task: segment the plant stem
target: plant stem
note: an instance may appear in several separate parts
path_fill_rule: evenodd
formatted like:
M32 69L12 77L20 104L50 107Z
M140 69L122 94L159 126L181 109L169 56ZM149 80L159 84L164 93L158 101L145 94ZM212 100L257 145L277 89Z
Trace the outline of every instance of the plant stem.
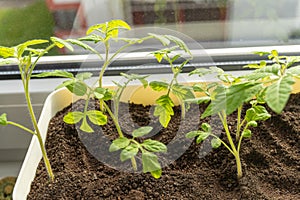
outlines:
M111 117L116 127L117 131L119 135L119 137L124 137L123 133L122 132L119 124L114 115L106 103L103 101L103 105L104 107L107 111Z
M237 173L237 178L239 179L241 178L243 174L242 171L242 167L240 158L239 153L239 147L238 150L237 150L234 144L231 136L229 131L227 122L226 115L225 111L222 111L222 115L220 112L219 115L219 116L222 122L223 126L225 129L226 135L228 140L230 144L231 149L236 161ZM239 144L238 146L240 146L240 141ZM241 138L242 138L241 136L240 140L241 142Z
M237 172L237 177L239 181L241 179L243 175L241 162L239 154L239 152L236 152L235 158L236 162Z
M27 132L33 134L31 135L35 135L37 134L33 131L20 124L10 121L8 121L7 124L12 125L21 129Z
M26 84L24 87L25 89L25 96L29 113L36 133L35 135L37 136L40 147L44 161L46 169L51 180L52 181L54 181L54 176L46 151L42 138L37 122L33 109L30 97L29 88L29 79L27 79Z
M132 157L131 160L132 166L134 171L137 171L137 165L135 157Z
M240 137L240 132L242 123L241 125L241 119L242 105L238 107L237 122L237 126L236 137L236 141L238 141Z

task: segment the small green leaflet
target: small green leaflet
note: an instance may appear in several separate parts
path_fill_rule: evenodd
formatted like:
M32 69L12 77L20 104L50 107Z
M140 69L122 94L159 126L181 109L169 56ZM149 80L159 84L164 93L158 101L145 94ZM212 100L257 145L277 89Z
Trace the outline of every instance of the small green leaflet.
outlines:
M204 97L200 97L191 99L186 99L185 102L190 103L194 103L198 104L207 103L211 100L211 98L207 96L202 96Z
M62 39L56 37L52 37L50 38L53 43L59 48L63 48L65 47L71 51L74 51L74 48L66 41Z
M198 68L189 73L189 76L194 75L198 75L200 77L207 75L216 73L216 74L220 75L225 73L224 72L221 68L215 67L210 67L208 68Z
M94 124L99 126L104 125L107 123L107 116L100 111L96 110L88 110L86 114L91 122Z
M128 79L128 81L139 80L142 84L145 89L148 85L148 81L145 79L150 76L146 75L144 76L136 74L132 74L120 73L120 75Z
M103 59L101 55L100 53L99 55L99 52L90 46L86 44L79 40L73 39L67 39L66 41L78 46L79 46L94 53L100 57L102 59Z
M98 87L98 89L97 87L94 91L94 94L97 99L101 99L106 101L107 100L111 100L113 96L113 91L110 90L110 89Z
M69 91L78 96L83 96L85 95L87 91L87 87L86 84L85 84L81 82L74 82L72 83L64 86L69 90Z
M155 171L161 170L161 166L159 162L158 163L158 158L155 154L148 152L143 152L142 155L142 161L143 169L143 173L151 172L155 172L154 175L156 176L153 178L159 178L161 174Z
M167 38L161 35L156 34L152 33L148 33L148 35L152 36L154 38L159 40L164 46L168 46L170 44L170 40Z
M75 76L76 78L77 79L81 81L87 80L88 79L92 77L92 73L86 72L84 73L80 73Z
M269 107L275 112L279 114L282 111L286 104L292 91L292 86L295 82L292 76L290 75L285 75L279 79L274 83L266 88L266 95L265 100Z
M130 144L130 140L128 138L124 137L120 137L120 138L115 139L110 146L109 151L112 152L119 151L117 150L122 149L126 147Z
M132 136L135 138L137 137L141 137L148 134L152 131L153 128L149 126L144 126L146 127L141 127L137 129L132 132Z
M185 51L187 53L191 56L192 56L192 54L187 46L184 42L184 41L180 39L177 37L170 35L165 35L166 38L178 45L178 47Z
M0 117L0 125L4 125L3 126L7 125L8 121L7 123L7 117L6 113L3 113Z
M252 134L251 130L247 129L242 132L242 137L249 138L253 135Z
M72 112L70 112L66 115L64 116L63 121L68 124L75 124L82 120L84 116L84 113L76 111Z
M211 140L211 144L212 148L216 149L216 148L220 147L222 143L221 141L222 140L218 138L214 138Z
M123 149L120 154L120 159L122 162L126 160L130 159L137 155L137 154L139 150L138 146L135 144L130 144L130 145Z
M0 56L4 58L15 57L14 55L15 51L14 48L10 47L8 47L0 46Z
M299 77L300 75L300 65L293 67L287 69L287 73L290 74L294 77Z
M150 139L146 139L148 140L145 140L142 144L143 147L149 151L154 152L167 152L167 146L160 142L155 140Z
M22 57L22 56L26 49L27 50L31 50L27 47L30 46L37 45L39 44L48 43L48 40L37 39L35 40L30 40L16 46L16 49L17 55L19 58ZM33 51L35 50L31 49L32 52L35 52ZM43 51L42 49L41 51Z
M44 72L36 75L31 76L34 77L41 78L50 77L59 77L68 78L72 78L74 77L73 74L66 71L59 70L55 70L55 71L48 72Z
M263 120L266 120L270 118L271 116L265 108L266 107L264 107L260 105L255 105L251 108L250 108L246 111L246 115L245 118L247 122Z
M205 140L211 133L211 126L209 124L205 123L204 122L201 126L201 129L204 131L192 131L186 134L186 138L188 138L192 139L196 137L197 137L196 139L196 143L198 144Z
M158 81L151 81L153 82L149 82L151 83L149 84L152 90L153 89L155 91L164 91L168 89L169 85L169 84L164 82Z
M178 84L173 84L171 90L173 94L181 100L190 99L194 98L194 95L192 91L192 88L190 87Z
M175 114L174 113L173 108L174 104L170 97L166 95L164 95L159 98L159 99L156 100L157 105L155 108L154 112L154 116L159 116L159 120L162 126L166 128L167 127L170 120L171 120L171 116Z

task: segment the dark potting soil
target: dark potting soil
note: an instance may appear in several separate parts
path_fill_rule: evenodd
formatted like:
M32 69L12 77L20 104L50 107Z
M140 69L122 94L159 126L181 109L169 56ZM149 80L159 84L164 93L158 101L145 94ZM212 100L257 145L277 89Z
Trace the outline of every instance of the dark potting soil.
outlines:
M227 149L223 146L215 150L211 149L209 140L197 145L193 141L185 139L185 133L192 130L198 129L203 121L199 121L199 113L203 113L204 107L193 105L186 114L185 120L181 119L180 109L177 107L168 128L163 129L156 118L152 116L153 107L140 105L126 104L121 104L119 120L124 133L129 137L132 130L141 126L149 125L155 127L148 137L162 141L168 146L168 153L159 155L161 163L164 167L161 179L155 179L149 174L140 173L140 161L137 157L139 172L133 173L131 169L131 163L126 161L122 164L119 160L119 152L109 153L108 148L112 140L117 137L116 131L110 118L108 124L101 128L93 126L95 133L90 134L81 132L73 125L65 124L62 119L65 114L70 111L83 109L82 101L78 101L56 114L49 124L46 146L55 176L55 182L50 183L43 162L39 164L35 178L31 186L31 190L28 199L114 199L194 199L198 200L205 199L251 199L255 200L264 199L300 200L300 94L292 95L284 111L279 115L272 113L272 118L264 122L260 122L258 127L252 129L253 134L251 139L244 139L242 143L241 156L244 177L238 182L236 176L236 168L234 158ZM222 137L224 133L217 118L212 118L206 122L213 124L213 130ZM234 130L236 124L233 117L229 117L230 130ZM89 106L99 108L98 102L92 102Z

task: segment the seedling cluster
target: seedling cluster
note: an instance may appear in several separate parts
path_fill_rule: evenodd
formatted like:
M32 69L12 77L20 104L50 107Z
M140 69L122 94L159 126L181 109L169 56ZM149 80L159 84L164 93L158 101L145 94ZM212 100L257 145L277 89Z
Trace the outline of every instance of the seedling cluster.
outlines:
M237 77L227 74L221 69L216 67L200 68L190 72L190 76L195 75L202 77L209 74L216 74L219 81L212 83L196 83L192 86L183 85L178 81L178 77L186 65L192 58L192 53L181 39L170 35L160 35L151 33L141 38L121 38L118 33L122 30L130 30L130 26L122 20L113 20L108 22L94 25L89 28L86 36L76 39L69 39L65 40L54 37L50 38L50 43L46 40L32 40L14 47L0 47L0 56L4 58L2 62L16 62L19 67L28 109L33 123L34 131L17 123L8 120L5 113L0 116L0 125L11 125L16 126L34 135L38 138L49 177L54 181L54 177L38 127L32 107L29 89L30 80L33 75L33 71L39 59L54 47L73 49L72 45L77 45L97 55L103 61L96 84L89 85L85 82L92 77L92 73L80 73L76 75L68 72L58 70L39 74L33 76L41 78L52 76L67 78L58 88L66 87L72 93L85 99L85 105L83 111L72 111L63 117L66 124L76 124L81 131L91 134L95 131L90 124L102 126L108 123L108 116L112 119L117 130L118 137L110 144L109 152L120 151L120 161L131 160L132 168L137 171L137 156L140 155L144 173L150 173L155 178L159 178L163 174L157 153L164 153L168 151L166 144L152 139L140 139L151 132L152 127L148 126L142 127L132 131L130 138L124 135L120 126L118 116L120 100L125 88L133 81L139 81L144 88L149 87L154 91L165 93L156 100L154 116L158 117L161 125L166 129L174 113L174 102L169 94L173 94L179 99L183 119L190 103L209 103L201 118L203 119L217 114L222 123L226 138L222 140L219 136L215 134L210 124L204 122L199 129L186 134L187 138L195 139L196 143L200 143L208 138L212 137L211 144L214 149L223 145L233 154L236 161L238 178L242 178L242 167L240 157L240 153L243 138L249 138L252 134L251 129L259 125L259 121L267 120L271 116L266 109L266 105L278 114L282 111L291 93L295 78L300 78L300 67L292 65L299 61L300 57L293 57L279 56L275 50L271 52L258 52L262 55L267 55L274 63L268 65L264 60L260 63L246 66L254 69L251 73ZM122 84L115 82L116 91L103 87L103 77L106 70L116 57L127 48L133 45L142 43L147 40L159 40L163 48L152 53L155 59L159 62L163 60L168 63L173 74L171 82L155 81L147 82L148 75L129 74L121 73L126 81ZM227 119L232 113L236 113L236 119L237 123L235 131L229 129ZM97 99L100 104L100 110L91 110L88 106L91 99ZM110 52L111 43L121 41L124 45L114 52ZM90 43L103 44L105 51L104 55L100 54ZM37 49L31 47L42 43L49 43L48 47L44 49ZM114 102L113 109L106 103L110 100ZM241 112L248 104L246 112ZM198 92L203 95L195 96Z

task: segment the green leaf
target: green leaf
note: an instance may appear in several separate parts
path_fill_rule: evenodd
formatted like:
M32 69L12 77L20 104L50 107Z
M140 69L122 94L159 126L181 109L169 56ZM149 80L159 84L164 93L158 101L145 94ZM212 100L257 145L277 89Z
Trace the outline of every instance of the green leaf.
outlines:
M192 86L194 92L206 92L206 84L202 83L197 83Z
M62 39L56 37L52 37L50 38L53 43L59 48L63 48L65 47L71 51L74 51L74 48L66 41Z
M186 99L185 102L190 103L194 103L198 104L207 103L211 100L211 98L207 96L204 96L202 97L190 99Z
M200 135L201 133L201 131L191 131L186 134L186 138L192 139Z
M158 62L160 63L162 60L164 56L164 55L158 52L155 52L154 55Z
M214 73L221 75L219 74L224 74L224 72L221 68L215 67L211 67L207 68L198 68L189 73L189 76L194 75L198 75L200 77L211 74L215 74Z
M90 133L94 132L94 131L88 123L85 117L84 117L82 121L82 123L80 127L80 131L81 130L85 132Z
M251 108L247 109L245 118L247 122L263 120L263 121L269 119L271 116L265 108L266 107L264 107L260 105L256 105Z
M247 129L242 132L242 137L246 138L250 138L252 135L252 134L251 130Z
M66 87L70 85L75 84L76 80L74 79L70 80L68 80L63 82L63 83L59 85L55 88L56 90L61 88Z
M83 81L88 79L92 77L93 74L88 72L84 72L86 73L80 73L75 76L76 78L77 79Z
M206 132L211 133L211 126L207 123L202 123L201 128L202 130Z
M120 137L120 138L115 139L110 146L109 150L110 152L119 151L117 150L122 149L126 147L130 144L130 140L128 138L124 137Z
M96 110L88 110L86 114L91 122L96 125L100 125L98 126L105 125L107 122L107 116L100 111Z
M155 91L162 91L167 90L169 86L168 83L163 82L159 81L154 81L150 82L149 86Z
M30 40L16 46L17 55L18 57L22 57L23 54L26 49L30 46L46 43L50 42L48 40L36 39L34 40ZM32 48L31 51L34 51Z
M155 108L154 112L154 116L159 116L159 120L162 126L166 128L167 127L170 120L171 120L171 116L175 114L174 113L172 106L173 108L174 104L170 97L166 95L162 95L159 99L156 100L157 105Z
M155 179L159 179L160 178L162 174L162 170L160 169L158 170L157 170L150 172L151 174Z
M192 131L186 134L186 138L190 138L191 139L197 137L196 139L196 143L198 144L206 139L207 139L207 138L211 133L211 126L209 124L205 123L204 122L201 126L201 127L203 131Z
M190 87L178 84L173 84L171 90L173 94L181 100L190 99L194 98L194 95L192 91L192 88Z
M256 54L260 56L269 55L270 53L271 52L260 51L256 51L252 53Z
M210 104L200 118L204 118L222 111L223 110L225 110L227 115L231 114L233 112L240 106L244 103L249 101L250 100L259 93L259 92L262 88L262 84L260 83L244 82L246 83L240 83L226 87L221 85L217 87L214 91L216 93Z
M287 69L287 73L288 73L295 77L296 76L300 76L300 65L293 67Z
M158 158L155 154L148 152L144 152L142 153L142 157L143 173L151 172L149 173L154 172L158 170L161 170L161 166L159 162L158 163Z
M7 119L7 115L8 114L4 113L0 116L0 125L6 126L8 122Z
M187 45L186 45L184 41L177 37L170 35L165 35L166 38L178 45L178 47L186 52L190 55L192 56L192 54L189 49Z
M109 90L111 89L98 87L94 90L94 94L97 99L103 99L105 101L107 100L111 100L113 96L113 91Z
M76 111L72 112L70 112L66 115L64 116L63 121L68 124L75 124L82 120L84 116L84 113Z
M104 38L99 35L93 34L83 37L79 38L80 41L90 41L95 43L102 42L105 40ZM102 59L102 56L101 57Z
M292 86L295 82L292 76L288 75L286 75L277 80L276 82L271 85L267 87L266 92L266 96L265 98L266 102L271 109L275 112L279 114L284 108L287 102L292 91Z
M212 148L216 149L216 148L220 147L222 143L221 141L222 140L218 138L214 138L211 140L211 144Z
M122 162L126 160L130 159L135 156L136 156L139 150L138 146L135 144L130 144L130 145L126 147L126 148L121 151L120 155L120 159Z
M66 41L78 46L84 48L84 49L96 54L97 55L102 59L103 59L100 53L96 50L87 44L86 44L79 40L75 39L67 39Z
M207 138L210 134L210 132L197 131L199 132L198 138L197 136L196 143L198 144L205 140L206 138L207 140Z
M152 33L148 33L148 35L152 36L154 38L159 40L164 46L168 46L170 44L170 40L167 38L165 36Z
M132 136L135 138L137 137L141 137L148 134L152 131L153 128L149 126L144 126L146 127L141 127L137 129L132 132Z
M154 140L150 139L146 139L148 140L145 140L142 144L143 147L148 150L152 152L167 152L167 146L161 142Z
M262 68L258 69L247 75L243 76L249 80L254 80L265 79L269 77L276 76L278 76L281 69L281 65L277 64L272 64L274 65L268 65Z
M97 24L90 26L86 32L86 35L88 35L95 31L99 31L103 33L104 35L106 28L106 23L100 23L102 24Z
M85 95L87 91L87 87L84 83L78 82L74 82L65 86L69 91L78 96L83 96Z
M146 75L146 77L144 74L144 76L136 74L132 74L120 73L120 75L128 79L129 81L138 80L142 83L142 84L145 89L148 85L148 81L145 79L150 76Z
M256 121L251 121L247 123L248 126L253 127L257 127L257 125L258 125Z
M4 58L15 57L15 52L14 48L10 47L8 47L0 46L0 56Z
M72 78L74 77L73 74L66 71L59 70L55 70L55 71L48 72L44 72L36 75L31 76L34 77L41 78L50 77L57 77Z

